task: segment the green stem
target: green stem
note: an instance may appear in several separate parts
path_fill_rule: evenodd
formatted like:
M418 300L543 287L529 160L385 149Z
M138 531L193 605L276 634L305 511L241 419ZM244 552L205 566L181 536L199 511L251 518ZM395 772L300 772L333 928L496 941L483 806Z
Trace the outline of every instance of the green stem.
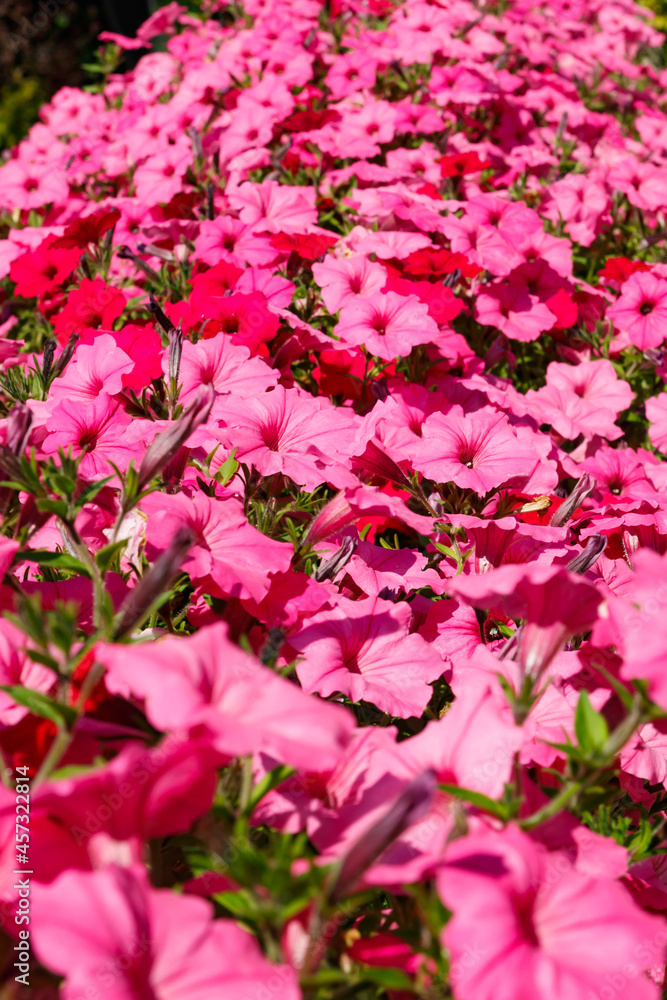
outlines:
M558 794L539 810L518 823L523 829L530 830L556 815L575 795L584 791L593 784L610 764L638 726L643 721L640 703L636 700L631 711L610 736L603 750L604 762L590 773L585 778L568 782Z

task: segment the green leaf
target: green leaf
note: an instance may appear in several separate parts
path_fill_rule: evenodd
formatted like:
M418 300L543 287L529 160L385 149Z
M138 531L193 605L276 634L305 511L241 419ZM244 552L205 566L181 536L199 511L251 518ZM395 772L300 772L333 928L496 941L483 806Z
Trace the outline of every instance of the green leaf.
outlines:
M286 765L280 765L267 773L257 785L253 789L245 812L249 817L263 797L293 774L295 769Z
M454 785L444 783L440 783L439 788L448 794L460 800L465 801L495 816L503 821L508 821L510 814L507 804L498 802L480 793Z
M60 667L56 660L52 657L44 653L31 649L26 649L25 652L27 657L32 661L46 666L50 669L59 674L60 672Z
M609 737L609 731L606 721L602 715L593 708L586 690L580 692L574 720L576 734L579 746L584 752L594 754L602 751Z
M103 547L95 555L95 562L104 575L114 560L117 554L121 553L127 545L129 539L123 539Z
M109 482L115 478L114 476L108 476L108 477L90 484L81 491L76 498L76 504L78 508L83 507L86 503L90 503L94 498Z
M364 981L368 981L388 989L407 990L405 991L415 992L415 986L408 976L399 969L393 968L365 967L361 974Z
M29 551L27 550L21 553L22 559L28 561L37 563L42 566L47 566L83 575L90 578L90 573L87 567L77 559L67 553L61 552L54 552L43 550L39 550Z
M215 478L224 486L231 480L238 470L240 466L240 463L236 461L235 456L237 449L235 446L233 450L224 463L222 463L217 472Z
M50 513L64 520L68 519L69 505L66 501L47 498L40 498L36 500L36 506L41 511Z
M41 692L26 688L20 685L0 685L0 689L6 692L16 703L28 708L30 712L53 722L61 729L70 728L77 719L77 713L70 707L57 702Z
M257 917L258 913L258 905L248 890L241 890L238 892L227 891L213 894L213 899L219 903L236 916L242 919L252 919Z

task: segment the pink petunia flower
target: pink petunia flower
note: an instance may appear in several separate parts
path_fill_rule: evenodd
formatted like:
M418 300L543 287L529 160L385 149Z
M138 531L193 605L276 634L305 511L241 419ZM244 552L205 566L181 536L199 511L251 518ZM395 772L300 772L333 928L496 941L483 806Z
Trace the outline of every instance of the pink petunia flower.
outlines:
M229 191L228 197L231 206L239 212L240 221L253 227L253 231L284 232L305 232L317 222L317 211L315 207L315 188L293 187L279 185L275 180L267 179L260 184L248 181Z
M291 562L292 546L268 538L247 522L241 504L234 499L217 500L198 492L191 497L182 493L177 495L153 494L141 500L141 507L149 515L146 532L148 558L155 559L165 549L180 527L187 526L194 532L195 540L181 566L195 581L206 581L209 588L220 596L235 596L260 601L269 589L271 573L286 572Z
M233 345L229 337L221 333L210 339L201 340L195 344L187 340L183 344L179 380L182 387L179 400L186 405L203 385L212 385L217 395L233 394L237 397L244 398L263 393L275 385L278 379L278 372L272 369L261 359L251 357L247 347ZM167 371L168 359L164 359L163 366Z
M322 611L305 621L299 630L289 637L290 646L304 657L297 663L297 674L305 690L327 696L339 691L355 701L365 700L373 703L383 711L403 717L421 714L432 693L429 682L437 679L443 671L443 663L439 655L417 634L408 634L412 616L409 604L403 602L396 604L373 596L363 600L354 602L342 597L331 610Z
M537 296L529 293L525 285L503 283L484 286L475 303L475 316L479 323L495 327L503 332L507 337L524 342L537 340L542 333L553 328L557 318Z
M641 350L657 347L662 344L667 334L667 280L649 272L635 272L624 282L620 297L607 311L607 316L619 330L627 334L630 341Z
M649 433L650 442L663 453L667 453L667 394L658 394L660 395L647 399L645 406L646 416L650 422Z
M512 480L527 479L538 464L540 458L524 439L517 437L506 416L489 408L484 408L469 416L464 415L435 413L428 417L421 428L422 440L412 448L412 463L417 470L433 481L441 483L453 482L460 487L473 490L482 495Z
M45 424L47 434L41 447L45 455L56 455L61 447L66 453L70 447L74 458L81 456L80 473L84 478L93 479L114 473L109 462L113 462L122 471L126 470L130 460L136 453L136 438L127 432L132 420L123 407L106 392L101 392L93 402L85 406L66 398L62 399L52 411ZM141 425L137 425L137 431L141 431Z
M188 145L180 144L161 149L158 154L152 155L141 165L137 169L134 175L134 181L136 188L136 195L144 204L153 205L160 203L167 203L182 190L183 178L192 159L192 153Z
M107 668L106 683L108 691L142 699L150 722L161 731L186 730L204 734L218 753L231 757L264 752L297 767L307 767L313 771L327 771L335 765L348 741L354 725L353 716L344 709L309 697L297 686L268 669L231 642L226 624L218 622L188 637L170 637L150 643L140 643L131 647L107 644L97 647L96 656Z
M358 50L336 56L332 65L325 78L325 82L335 100L339 100L359 90L371 88L375 82L378 62L365 51Z
M356 430L354 420L349 411L334 407L326 398L314 398L295 389L285 389L279 385L273 390L244 400L230 399L219 404L215 414L224 425L216 433L230 449L236 447L236 458L250 465L266 477L280 472L310 491L338 472L346 478L340 485L353 482L351 475L343 466L352 449Z
M505 565L479 575L460 575L449 582L450 592L472 606L490 609L499 607L511 618L525 620L518 639L518 660L524 672L536 676L540 675L569 638L589 631L597 620L604 597L591 582L559 565L549 566L532 563L524 566Z
M393 292L378 291L341 307L339 322L333 332L346 344L365 346L370 353L384 360L392 361L396 356L408 356L414 346L435 341L438 336L438 326L428 313L428 307L415 296L406 297Z
M609 878L594 878L575 871L562 852L550 853L515 827L501 833L489 832L459 839L448 846L446 863L439 871L437 885L442 901L455 913L443 932L443 942L451 954L451 978L455 995L470 1000L588 1000L613 994L619 1000L657 1000L660 990L645 974L655 964L662 963L663 922L639 909L623 886Z
M328 311L333 315L344 306L353 304L359 296L367 297L383 288L387 279L386 271L381 264L369 261L363 254L357 254L350 258L338 259L331 257L320 263L314 263L312 267L313 277L322 290L322 299Z
M121 392L124 385L124 376L128 375L134 370L134 362L118 345L112 334L102 334L95 338L91 345L79 344L72 360L66 368L63 376L54 380L50 392L50 400L59 401L64 399L85 404L93 402L103 391L111 397Z
M17 208L22 210L39 209L49 204L60 206L66 202L69 194L69 186L64 169L45 164L31 164L21 160L13 159L0 168L0 206L12 211Z
M538 390L529 390L526 395L531 410L540 423L548 423L563 437L572 440L582 433L587 438L599 435L613 441L623 434L614 422L622 411L629 407L635 395L626 381L619 379L611 362L603 358L574 365L552 362L547 366L546 385Z
M213 920L212 907L206 900L151 888L142 869L113 866L93 873L66 871L50 886L35 884L32 888L31 932L37 956L46 967L66 977L63 1000L102 996L107 1000L205 1000L217 1000L222 994L229 1000L242 1000L268 992L277 1000L300 1000L294 971L289 966L272 964L262 955L254 937L230 920Z

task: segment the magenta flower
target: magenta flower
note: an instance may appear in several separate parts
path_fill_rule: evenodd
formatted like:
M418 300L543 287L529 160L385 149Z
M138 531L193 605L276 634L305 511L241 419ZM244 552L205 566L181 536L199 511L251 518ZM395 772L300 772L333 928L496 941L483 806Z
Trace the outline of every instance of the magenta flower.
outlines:
M233 393L237 397L244 398L262 394L277 383L278 372L270 368L261 358L251 358L248 347L234 345L226 334L222 333L210 339L202 340L195 344L190 341L184 341L181 359L179 380L182 387L179 401L187 405L196 395L202 386L211 385L218 396ZM163 367L167 371L168 361L165 357Z
M242 507L235 499L215 500L199 492L191 498L182 493L177 495L153 494L143 499L141 505L148 515L147 534L147 551L151 559L157 558L180 528L186 526L193 532L194 541L181 567L195 581L206 581L208 587L221 596L235 596L260 601L269 590L271 574L286 571L290 564L292 552L291 546L268 538L249 524L243 513Z
M118 345L114 337L110 334L105 333L95 337L91 345L79 344L72 360L68 365L63 376L54 381L50 391L50 400L56 401L67 400L84 405L95 401L102 392L112 396L120 393L124 386L124 377L133 371L135 363Z
M101 392L93 402L85 406L78 402L62 399L52 411L45 424L47 435L41 447L45 455L56 455L61 447L66 453L70 447L74 458L81 456L80 473L84 478L93 479L114 473L109 462L114 463L122 472L126 469L130 460L137 453L136 437L128 432L132 420L121 405L105 392ZM134 425L137 433L141 433L141 425Z
M224 425L217 433L230 450L236 446L236 459L254 467L264 476L282 473L309 491L334 477L334 485L354 484L353 476L342 468L353 447L356 428L351 412L335 407L325 398L316 399L296 389L285 389L279 384L273 391L259 394L244 400L232 398L219 404L215 412ZM343 472L344 481L336 481Z
M408 356L414 346L438 340L438 326L429 314L427 305L419 301L415 295L406 297L393 292L378 291L368 296L360 297L354 302L344 305L340 311L340 319L334 331L343 343L358 346L365 346L370 353L384 360L392 360L397 356Z
M295 766L324 772L334 766L347 743L354 725L354 718L344 708L309 697L297 686L268 669L231 642L226 624L219 622L186 638L174 637L128 646L102 644L97 647L97 657L107 668L106 683L109 691L143 700L149 721L161 731L189 731L194 735L205 735L215 749L227 758L263 752Z
M641 350L657 347L662 344L667 334L667 280L649 272L635 272L624 282L620 297L607 311L607 318L611 319L618 330L626 333L630 341Z
M519 639L519 663L526 673L537 676L543 671L570 637L587 632L597 620L603 596L592 583L560 566L547 566L531 563L527 565L505 565L477 576L462 574L449 582L450 592L475 607L491 609L499 607L511 618L525 620Z
M484 286L485 290L478 295L475 305L475 315L479 323L495 327L500 330L509 338L525 342L537 340L541 333L552 329L557 318L537 296L529 293L525 285L502 283Z
M649 433L649 437L652 444L664 454L667 450L667 396L663 394L647 399L645 406L646 416L650 422Z
M624 887L610 878L594 878L575 871L562 853L551 853L514 827L502 833L486 832L456 840L447 848L446 863L438 873L438 891L444 903L455 913L443 932L443 942L451 954L451 977L455 996L472 1000L588 1000L609 995L622 1000L657 1000L660 990L645 974L655 964L662 963L663 921L640 910Z
M432 693L429 683L440 676L444 668L442 659L418 634L409 634L412 614L408 603L396 604L373 596L357 602L341 597L332 609L322 611L304 621L301 627L289 637L289 643L303 658L297 663L297 674L305 691L318 693L325 697L339 691L355 702L363 700L373 703L384 712L403 717L421 714Z
M50 885L33 884L31 934L34 938L36 954L46 967L67 978L62 997L68 1000L86 996L104 996L105 1000L215 1000L222 995L229 1000L241 1000L267 992L276 1000L299 1000L300 994L292 968L270 963L262 954L255 939L231 920L212 920L212 906L204 900L150 887L142 869L113 866L91 873L67 871Z
M41 208L49 204L61 205L66 202L69 192L69 186L64 168L54 168L46 163L34 164L13 158L0 169L0 206L11 210L15 208L28 210Z
M422 441L412 448L413 466L428 478L439 483L453 482L460 487L474 490L482 495L510 481L527 479L539 462L539 457L525 441L517 437L504 414L495 412L489 408L484 408L469 416L463 415L435 413L428 417L422 427Z
M667 558L648 548L641 548L632 554L633 573L628 573L622 590L608 602L609 623L600 622L596 628L608 643L614 643L622 657L621 676L628 680L639 678L647 681L649 692L654 701L664 709L667 703L667 619L664 612L667 600Z
M134 175L137 196L144 204L155 205L160 202L167 203L181 190L185 173L192 160L192 153L188 143L164 147L155 155L151 155L137 169Z
M584 361L574 366L553 361L547 366L546 385L540 389L527 391L526 397L532 411L539 423L548 423L565 438L572 440L582 433L586 439L597 434L610 440L619 438L622 432L615 424L615 420L624 409L628 408L634 398L634 394L626 381L619 379L611 362L605 359Z
M358 301L358 296L368 297L383 288L387 279L386 271L382 265L376 262L372 262L361 253L352 257L339 259L333 258L312 265L313 276L320 287L322 299L328 311L333 314L344 306L350 305Z
M315 190L311 187L282 186L272 179L266 179L260 184L247 181L230 190L228 195L230 204L239 213L240 221L252 227L253 231L284 232L307 232L317 221L317 211L315 207Z

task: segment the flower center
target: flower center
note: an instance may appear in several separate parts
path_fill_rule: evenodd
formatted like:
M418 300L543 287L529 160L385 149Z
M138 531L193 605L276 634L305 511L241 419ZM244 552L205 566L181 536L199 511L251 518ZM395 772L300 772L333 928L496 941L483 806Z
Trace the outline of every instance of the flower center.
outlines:
M381 335L385 335L387 328L387 322L385 317L377 315L372 322L372 327L375 332Z
M97 429L88 429L80 436L79 445L83 453L88 453L95 449L97 442Z
M643 315L647 315L652 312L654 307L654 302L646 301L642 303L639 311Z

